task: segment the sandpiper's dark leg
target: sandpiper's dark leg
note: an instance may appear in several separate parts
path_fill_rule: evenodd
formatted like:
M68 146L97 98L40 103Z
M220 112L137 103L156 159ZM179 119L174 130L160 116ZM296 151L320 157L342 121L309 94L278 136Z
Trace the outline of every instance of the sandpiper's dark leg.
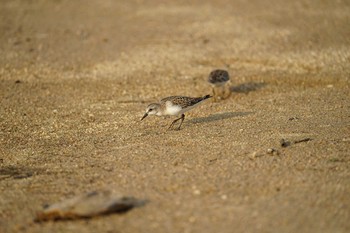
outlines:
M171 124L168 129L172 128L173 125L179 120L181 120L180 126L177 128L179 130L182 123L184 119L185 115L183 113L180 118L175 119Z
M182 115L181 117L174 120L171 124L168 129L172 128L172 127L176 122L182 118Z
M185 116L186 115L182 114L180 120L181 118L180 126L179 124L178 130L180 130L180 128L184 120Z

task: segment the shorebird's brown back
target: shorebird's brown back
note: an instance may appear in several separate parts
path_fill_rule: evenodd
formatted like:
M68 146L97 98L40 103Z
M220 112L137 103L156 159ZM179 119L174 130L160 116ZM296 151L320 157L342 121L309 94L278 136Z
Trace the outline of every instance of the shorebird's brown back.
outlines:
M178 96L174 96L166 97L160 101L166 103L167 101L171 101L173 105L178 105L182 107L180 108L184 108L183 109L194 105L202 101L211 97L213 96L207 95L203 97L192 97Z

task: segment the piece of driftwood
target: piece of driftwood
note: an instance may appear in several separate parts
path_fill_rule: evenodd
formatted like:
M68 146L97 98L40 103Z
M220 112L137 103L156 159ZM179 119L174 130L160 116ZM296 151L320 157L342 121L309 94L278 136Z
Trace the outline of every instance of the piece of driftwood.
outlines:
M280 142L281 147L287 147L291 145L300 143L305 142L311 141L314 139L309 138L305 138L303 139L291 141L288 141L284 139L281 139Z
M42 211L38 212L35 221L38 222L52 220L69 220L83 218L87 218L114 213L122 213L127 211L135 207L144 205L147 202L144 200L139 200L133 197L127 197L115 194L109 191L94 191L65 200L51 205L47 207Z

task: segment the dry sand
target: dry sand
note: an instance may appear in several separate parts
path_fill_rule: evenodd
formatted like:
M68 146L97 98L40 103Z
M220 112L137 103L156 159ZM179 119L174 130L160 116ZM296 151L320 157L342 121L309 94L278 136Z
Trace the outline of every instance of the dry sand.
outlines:
M35 1L1 0L0 8L0 232L251 232L350 232L350 85L350 2L345 0L329 1L304 0L298 1L266 0L240 1L167 1L67 1ZM102 189L109 189L119 193L149 200L149 204L120 215L110 215L88 220L37 223L32 223L33 216L44 206L85 192ZM227 69L230 73L232 94L229 99L216 103L209 101L188 113L181 131L166 131L173 118L148 117L143 122L139 121L148 103L170 95L200 96L211 92L206 80L210 71L217 68ZM281 147L280 140L294 141L307 138L313 140ZM279 153L265 153L270 148L275 148Z

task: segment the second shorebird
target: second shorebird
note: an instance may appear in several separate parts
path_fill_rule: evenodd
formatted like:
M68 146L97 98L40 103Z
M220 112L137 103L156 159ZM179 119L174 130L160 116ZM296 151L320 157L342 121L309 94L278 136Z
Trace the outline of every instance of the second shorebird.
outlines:
M229 95L230 93L229 91L227 95L227 88L226 84L230 79L229 74L226 70L218 69L211 71L208 77L208 82L212 85L212 89L214 97L214 101L216 101L218 99L226 99Z
M211 97L213 97L209 95L207 95L203 97L195 97L177 96L173 96L167 97L163 99L158 103L153 103L149 105L148 106L144 115L141 119L141 121L149 115L165 116L168 115L173 116L177 116L181 115L182 116L178 118L173 121L169 127L169 129L172 128L175 123L179 120L181 120L180 124L177 128L177 130L179 130L183 122L185 117L184 113L199 105L203 101Z

